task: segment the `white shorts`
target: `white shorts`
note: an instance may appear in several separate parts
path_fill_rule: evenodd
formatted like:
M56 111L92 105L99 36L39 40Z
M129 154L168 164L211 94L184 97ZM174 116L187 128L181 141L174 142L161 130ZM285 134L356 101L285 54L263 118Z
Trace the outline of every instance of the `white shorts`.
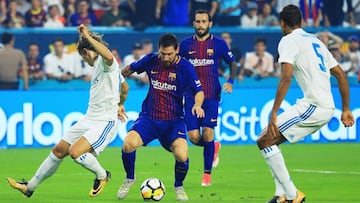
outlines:
M294 143L300 140L306 136L315 132L323 126L329 122L333 115L335 109L327 108L323 108L310 104L307 102L302 100L298 100L295 105L293 105L290 109L286 110L278 116L277 123L278 128L280 132L290 143Z
M95 153L95 156L99 155L106 147L116 133L118 125L118 120L112 121L105 121L89 120L86 116L82 118L66 132L63 138L64 141L70 144L70 145L74 143L82 136L88 141Z

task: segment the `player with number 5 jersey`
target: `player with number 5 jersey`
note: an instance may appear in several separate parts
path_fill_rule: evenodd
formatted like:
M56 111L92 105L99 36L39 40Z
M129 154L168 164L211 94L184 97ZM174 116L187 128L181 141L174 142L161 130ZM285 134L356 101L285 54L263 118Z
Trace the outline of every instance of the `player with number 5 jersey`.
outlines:
M267 203L274 203L278 202L287 203L300 203L305 201L305 194L297 189L290 176L280 149L278 145L286 141L293 143L297 142L306 136L315 132L330 121L334 114L335 108L333 98L331 91L330 75L334 75L337 80L342 100L342 110L341 119L344 126L349 127L354 124L354 119L349 104L349 89L347 79L345 74L339 65L323 43L313 35L304 31L301 27L301 14L299 8L293 5L289 5L284 7L280 14L280 20L283 36L278 46L279 57L278 61L281 66L281 74L268 126L262 131L260 136L256 142L269 167L275 182L275 196ZM277 113L291 83L292 76L294 76L303 93L304 97L296 102L291 108L287 109L277 117Z

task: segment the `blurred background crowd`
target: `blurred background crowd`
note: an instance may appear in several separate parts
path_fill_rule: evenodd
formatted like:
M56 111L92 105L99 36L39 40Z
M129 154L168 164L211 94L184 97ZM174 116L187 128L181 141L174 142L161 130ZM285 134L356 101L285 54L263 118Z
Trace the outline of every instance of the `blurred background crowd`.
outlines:
M39 44L35 42L28 44L27 50L19 50L15 53L6 50L14 47L16 38L8 30L39 27L51 29L60 29L64 27L73 27L83 24L90 26L123 27L138 31L142 31L149 27L159 26L164 27L191 27L194 10L207 9L213 17L214 26L237 26L245 28L279 26L278 15L280 10L287 4L294 4L300 7L303 15L303 26L315 28L346 27L354 29L360 29L360 0L0 0L0 28L3 32L0 47L0 85L9 82L17 83L18 77L23 78L26 71L31 84L44 80L70 81L76 79L87 81L91 80L91 69L81 58L77 52L75 44L65 44L62 38L56 38L47 50L40 50ZM233 43L231 32L222 32L220 36L225 40L232 51L238 64L237 81L240 82L245 78L259 79L279 76L279 70L277 62L277 55L270 53L267 49L267 41L265 36L255 39L251 50L243 50L240 44ZM348 76L360 78L360 64L359 35L349 35L346 39L323 29L315 35L326 44L331 52L341 65ZM125 66L149 53L156 51L156 45L150 39L144 38L132 44L127 54L121 56L116 48L110 47L121 66ZM138 74L131 77L139 87L147 84L148 80L145 74ZM219 76L226 79L229 74L228 67L223 63L219 68ZM15 58L11 63L8 58Z

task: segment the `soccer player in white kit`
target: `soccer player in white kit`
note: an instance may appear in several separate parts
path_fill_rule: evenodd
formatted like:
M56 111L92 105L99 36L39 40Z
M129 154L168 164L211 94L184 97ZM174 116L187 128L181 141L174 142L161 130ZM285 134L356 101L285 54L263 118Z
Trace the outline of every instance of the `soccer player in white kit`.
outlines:
M305 194L296 188L290 177L289 173L285 165L284 159L278 145L286 141L293 143L297 142L307 135L313 133L329 122L333 115L335 109L330 82L330 74L336 77L342 100L342 111L341 120L345 127L351 127L354 123L354 119L349 106L349 89L346 75L323 43L313 35L306 32L301 28L301 14L299 8L293 5L287 5L280 13L281 28L284 35L278 45L279 59L281 66L281 74L268 126L262 132L257 141L258 146L269 167L275 182L275 196L268 202L271 203L300 203L305 201ZM289 88L291 81L293 75L304 94L304 98L298 100L294 106L277 116L277 112Z
M79 25L78 30L80 35L77 45L78 51L82 57L93 69L90 92L90 97L87 111L84 117L82 118L66 132L64 136L52 150L47 158L42 163L33 177L28 182L22 181L16 181L11 178L7 178L9 185L18 190L27 197L31 196L38 185L47 178L54 174L65 156L70 155L73 160L96 175L94 184L89 193L91 197L97 196L103 189L110 178L111 174L102 167L96 158L106 147L116 133L118 124L118 117L123 123L127 116L123 105L128 93L128 86L120 72L119 65L108 48L106 42L102 40L102 36L89 31L85 25Z

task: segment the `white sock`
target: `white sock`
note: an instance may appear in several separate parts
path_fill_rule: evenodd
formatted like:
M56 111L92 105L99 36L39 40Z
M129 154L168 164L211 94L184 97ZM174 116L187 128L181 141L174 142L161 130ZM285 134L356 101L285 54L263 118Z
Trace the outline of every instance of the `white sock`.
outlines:
M288 171L285 165L285 162L281 152L277 145L272 145L272 146L265 148L261 150L263 156L266 160L267 163L274 174L276 178L282 186L285 191L285 193L286 199L291 200L296 198L296 195L297 189L291 179Z
M51 176L55 173L62 161L62 160L55 156L55 155L51 150L51 152L48 157L44 160L38 169L35 174L27 184L28 190L33 191L37 188L39 184L47 178Z
M74 160L85 168L96 174L97 179L102 179L106 178L106 173L105 169L103 169L98 161L94 155L90 153L86 153Z
M271 173L275 183L275 196L285 196L285 191L283 187L275 175L272 169L270 168Z

